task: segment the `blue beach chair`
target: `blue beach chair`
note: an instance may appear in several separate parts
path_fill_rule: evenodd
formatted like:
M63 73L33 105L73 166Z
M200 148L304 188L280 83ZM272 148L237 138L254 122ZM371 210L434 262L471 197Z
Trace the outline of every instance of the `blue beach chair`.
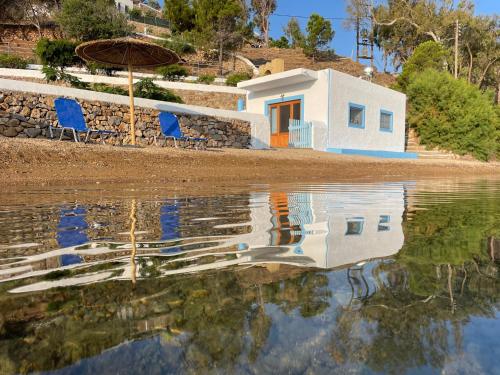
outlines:
M57 115L59 121L60 127L49 127L49 133L51 138L54 138L54 130L62 131L59 138L60 141L67 130L68 131L73 134L74 142L80 142L80 133L86 134L84 142L87 143L92 133L98 134L104 144L103 135L114 135L118 132L104 130L90 129L87 127L81 107L78 102L72 99L59 98L54 101Z
M204 138L187 137L182 134L177 116L171 113L161 112L159 116L161 135L160 137L164 138L163 146L165 146L168 139L173 139L175 148L177 146L177 141L194 141L197 149L199 144L203 145L205 149L208 139ZM154 136L154 141L155 145L158 145L158 137Z

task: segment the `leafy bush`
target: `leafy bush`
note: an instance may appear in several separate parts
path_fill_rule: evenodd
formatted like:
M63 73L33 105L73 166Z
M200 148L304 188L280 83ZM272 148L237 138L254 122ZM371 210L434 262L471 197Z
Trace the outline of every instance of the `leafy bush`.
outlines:
M175 52L179 55L194 54L196 53L196 50L194 46L190 43L186 41L181 37L172 36L169 40L162 42L162 46Z
M436 146L462 155L469 154L481 160L488 160L498 152L499 119L490 94L481 92L477 87L469 84L463 80L455 80L450 74L433 70L428 70L415 76L407 88L407 93L409 105L408 118L409 125L416 129L422 143L432 146Z
M155 84L151 78L144 78L134 85L134 96L143 98L179 103L183 103L182 99L169 90L160 88L159 86Z
M81 59L76 55L75 50L78 44L71 41L62 39L54 40L44 38L39 40L34 51L43 65L59 68L64 68L68 66L79 64L81 63Z
M197 80L198 83L206 84L210 85L211 84L215 81L215 75L207 74L203 75L200 75Z
M238 83L244 81L251 79L252 77L249 73L245 72L241 73L242 72L238 73L234 73L228 76L227 77L226 81L226 85L231 86L237 86Z
M422 72L428 69L433 69L437 71L441 71L445 68L447 59L449 58L449 52L439 44L433 41L429 41L421 44L417 47L412 55L404 65L403 70L397 81L397 86L394 88L405 91L407 86L409 85L414 75Z
M73 87L81 89L89 89L88 83L82 81L77 77L67 73L61 70L48 65L44 65L42 69L42 73L43 73L47 82L51 82L60 81L68 83Z
M22 69L26 69L29 63L27 60L17 56L6 54L0 54L0 66L1 68Z
M284 36L283 35L280 39L276 40L271 40L269 44L270 47L273 47L283 49L289 49L290 47L288 39Z
M113 76L116 70L122 70L122 68L105 66L94 62L85 62L86 67L90 73L91 75L103 74L107 76Z
M88 41L98 39L106 39L126 36L133 30L127 23L126 16L117 10L113 1L105 0L63 0L61 9L56 16L56 21L67 37L76 39L82 41Z
M123 95L128 96L128 90L124 89L120 87L107 85L107 84L100 83L96 83L91 86L91 90L95 91L100 92L119 95Z
M137 18L142 17L142 13L140 9L138 8L131 8L133 9L129 9L128 14L129 14L131 18Z
M158 74L159 74L165 79L171 81L179 81L182 77L186 77L189 75L189 71L184 67L177 64L161 67L156 70Z

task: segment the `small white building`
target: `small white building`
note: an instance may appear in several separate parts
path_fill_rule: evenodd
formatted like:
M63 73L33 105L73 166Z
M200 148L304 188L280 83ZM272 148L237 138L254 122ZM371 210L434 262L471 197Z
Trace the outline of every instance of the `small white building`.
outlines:
M133 9L134 5L133 0L115 0L115 4L117 8L120 12L127 13L128 13L129 10Z
M353 76L330 69L315 71L301 68L261 77L239 83L238 87L247 90L246 112L266 115L269 119L269 128L253 129L252 135L255 143L272 147L291 147L306 148L343 154L355 154L394 158L416 158L417 154L405 153L405 132L406 98L404 94Z

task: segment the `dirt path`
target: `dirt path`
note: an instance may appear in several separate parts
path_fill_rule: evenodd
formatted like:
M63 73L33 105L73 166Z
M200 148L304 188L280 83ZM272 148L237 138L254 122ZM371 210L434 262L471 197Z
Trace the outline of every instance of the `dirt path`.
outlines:
M25 185L42 185L78 183L149 182L163 182L180 184L196 182L214 184L231 183L311 182L316 181L365 180L399 180L409 178L441 177L500 176L500 163L485 163L469 161L392 160L338 155L307 150L217 150L201 151L151 147L139 149L98 145L89 145L45 140L11 139L0 137L0 186Z

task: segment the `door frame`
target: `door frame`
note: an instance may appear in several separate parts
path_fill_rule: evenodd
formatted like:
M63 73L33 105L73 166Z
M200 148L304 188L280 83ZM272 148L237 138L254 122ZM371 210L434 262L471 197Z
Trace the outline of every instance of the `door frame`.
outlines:
M264 106L264 112L265 116L269 119L270 113L270 106L283 103L300 101L301 105L301 109L300 120L304 122L305 104L305 100L304 95L297 95L293 96L289 96L289 97L284 96L277 99L274 99L265 101ZM270 126L269 131L270 136L269 141L271 143L271 128ZM272 145L270 144L269 144L270 147Z

